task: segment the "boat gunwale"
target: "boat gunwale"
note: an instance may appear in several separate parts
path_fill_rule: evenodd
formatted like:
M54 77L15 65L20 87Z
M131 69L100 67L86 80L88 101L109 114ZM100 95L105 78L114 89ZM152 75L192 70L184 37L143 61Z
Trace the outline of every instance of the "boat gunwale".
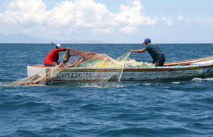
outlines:
M62 72L72 72L70 71L77 72L75 71L82 72L105 72L110 71L108 72L115 71L119 71L123 70L125 72L143 71L176 71L185 70L202 69L212 67L213 67L213 63L209 63L207 64L198 64L200 65L195 64L191 65L175 66L170 66L148 67L100 67L102 68L96 67L73 67L67 68ZM29 65L27 66L42 68L49 68L39 65Z

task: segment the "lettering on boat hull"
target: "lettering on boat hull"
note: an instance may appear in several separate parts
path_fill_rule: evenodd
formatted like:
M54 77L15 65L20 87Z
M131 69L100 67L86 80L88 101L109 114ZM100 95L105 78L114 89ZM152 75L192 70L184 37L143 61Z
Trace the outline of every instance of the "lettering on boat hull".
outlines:
M66 80L79 79L90 79L92 76L92 74L88 72L62 72L58 74L57 74L55 78L53 79L56 80L65 80L68 79Z

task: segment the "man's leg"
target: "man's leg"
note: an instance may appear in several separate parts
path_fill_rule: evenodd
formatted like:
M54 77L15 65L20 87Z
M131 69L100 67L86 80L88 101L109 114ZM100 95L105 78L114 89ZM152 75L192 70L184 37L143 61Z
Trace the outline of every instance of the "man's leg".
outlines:
M165 61L165 57L163 56L162 56L158 58L157 59L155 63L155 66L163 66Z

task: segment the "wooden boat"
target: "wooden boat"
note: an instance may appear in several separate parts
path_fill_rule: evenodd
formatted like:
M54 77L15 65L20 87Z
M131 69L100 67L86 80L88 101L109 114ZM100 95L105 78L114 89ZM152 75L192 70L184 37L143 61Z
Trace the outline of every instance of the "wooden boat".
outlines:
M64 69L63 71L57 74L55 78L53 78L51 82L54 83L62 83L77 82L100 81L135 81L152 81L161 80L159 81L166 80L190 80L194 78L200 78L213 77L213 56L211 57L202 58L198 59L190 60L179 62L175 62L165 63L165 65L161 67L143 67L145 68L139 67L103 67L99 68L95 67L72 67ZM37 65L38 66L34 66L30 65L27 67L28 75L29 76L31 76L46 69L46 67ZM46 75L45 71L43 71L41 75Z

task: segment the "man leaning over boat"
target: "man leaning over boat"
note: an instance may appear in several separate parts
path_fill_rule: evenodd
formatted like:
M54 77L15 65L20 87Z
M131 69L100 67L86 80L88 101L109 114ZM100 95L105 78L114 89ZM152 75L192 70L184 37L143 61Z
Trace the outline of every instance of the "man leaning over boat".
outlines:
M59 57L59 52L65 51L69 48L62 48L61 44L56 44L56 48L50 51L46 56L44 60L44 66L47 67L51 67L59 65L59 61L58 63Z
M148 52L152 58L153 59L152 63L156 65L154 66L163 66L165 61L165 57L164 55L158 46L152 43L151 44L151 39L147 38L146 38L143 43L144 45L145 43L145 47L141 49L137 50L130 50L130 52L142 53L143 52L148 51Z

